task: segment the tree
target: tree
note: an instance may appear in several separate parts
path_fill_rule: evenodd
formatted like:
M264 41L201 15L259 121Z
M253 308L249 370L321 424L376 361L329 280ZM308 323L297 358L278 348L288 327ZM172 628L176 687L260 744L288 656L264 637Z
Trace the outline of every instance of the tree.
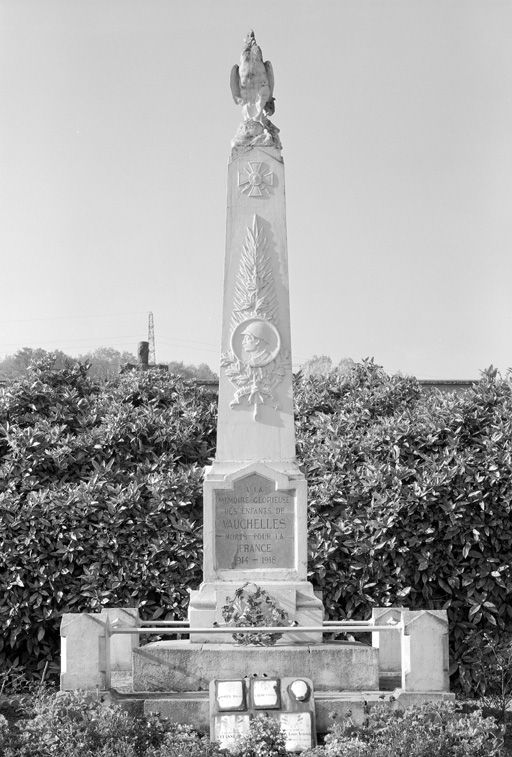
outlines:
M183 361L173 361L169 363L169 372L174 375L190 379L218 380L218 377L206 363L202 363L198 366L191 364L185 365Z
M196 377L199 379L215 381L218 381L218 375L205 363L200 363L197 368L197 372Z
M301 366L300 372L306 379L313 375L318 376L326 376L334 370L332 360L329 356L323 355L319 356L315 355Z
M13 355L7 356L0 363L0 378L8 379L12 379L20 377L26 374L29 367L42 359L49 358L57 369L65 367L69 363L74 359L59 350L53 352L49 352L41 348L36 348L24 347Z
M79 360L90 365L89 372L90 376L95 378L104 379L111 378L118 375L123 364L129 363L136 364L137 360L132 353L125 351L121 352L111 347L100 347L93 351L79 356Z
M356 368L356 362L351 358L342 358L339 363L336 370L342 375L346 375Z

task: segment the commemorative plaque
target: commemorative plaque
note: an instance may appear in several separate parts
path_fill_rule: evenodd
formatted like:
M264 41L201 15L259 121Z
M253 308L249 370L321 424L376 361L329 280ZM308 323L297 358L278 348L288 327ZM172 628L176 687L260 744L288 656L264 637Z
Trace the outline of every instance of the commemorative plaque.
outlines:
M279 713L280 728L285 732L286 739L285 749L290 752L302 751L311 748L313 742L312 733L312 718L310 712L283 712Z
M281 705L279 680L275 679L255 679L252 683L252 692L253 706L258 709L270 709L279 708Z
M219 710L246 710L245 688L242 680L220 680L216 682L216 693L215 693L217 704Z
M238 738L248 733L250 721L249 714L226 714L215 715L213 719L213 740L219 743L221 748L230 749L234 744Z
M214 505L215 509L215 538L216 568L221 570L272 569L293 568L295 559L295 542L294 533L295 511L295 495L290 491L276 491L274 483L258 474L253 474L235 482L233 489L215 491Z
M286 739L286 748L288 752L300 752L315 746L316 741L314 692L312 681L306 678L288 677L281 678L251 677L237 680L225 680L217 679L210 682L210 732L212 741L217 741L221 747L232 750L237 739L248 732L251 719L263 713L279 722Z

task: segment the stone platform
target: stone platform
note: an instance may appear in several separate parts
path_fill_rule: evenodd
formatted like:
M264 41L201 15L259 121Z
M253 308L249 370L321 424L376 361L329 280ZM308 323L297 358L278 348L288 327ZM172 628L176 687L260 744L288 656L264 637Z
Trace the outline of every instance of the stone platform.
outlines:
M386 702L395 709L404 709L410 705L439 700L453 700L456 696L448 692L405 692L400 688L393 691L315 691L315 711L317 732L323 734L327 732L332 724L332 715L339 719L350 716L354 724L362 724L368 707L380 702ZM114 688L105 693L106 698L118 704L133 715L157 713L173 722L191 725L200 732L209 733L209 699L207 691L201 691L177 693L151 692L121 692Z
M312 679L316 692L332 690L365 691L379 690L379 665L377 649L355 642L333 642L318 644L277 645L271 648L230 644L194 643L185 640L154 642L133 650L133 692L190 692L207 691L211 680L221 677L226 679L265 674L270 677L282 677L284 670L287 676L302 676Z

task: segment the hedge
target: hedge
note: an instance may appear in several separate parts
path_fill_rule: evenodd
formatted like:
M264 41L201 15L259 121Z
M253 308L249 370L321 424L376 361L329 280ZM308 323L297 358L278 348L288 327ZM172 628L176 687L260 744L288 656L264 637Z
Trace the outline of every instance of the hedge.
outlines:
M415 379L388 376L371 362L355 366L348 377L331 376L297 383L298 450L309 484L309 548L311 581L323 591L327 612L335 618L369 617L373 606L403 605L413 609L447 609L450 624L451 674L471 678L471 638L477 632L490 632L499 637L512 627L512 394L510 382L499 378L490 368L472 390L462 395L422 394Z
M0 666L22 665L37 677L48 660L54 673L58 667L59 620L63 612L94 611L105 605L139 606L145 619L185 617L189 590L201 582L202 542L202 469L215 453L216 406L208 392L177 377L151 372L126 374L102 385L93 381L80 363L57 371L47 361L0 393L0 577L0 621L4 629ZM422 394L415 379L388 375L370 361L354 366L345 376L335 372L326 377L295 378L297 453L309 485L308 503L310 579L322 592L329 618L369 617L372 607L399 604L413 608L447 608L449 617L453 675L471 675L471 635L483 630L499 635L511 626L512 552L512 400L510 383L491 370L465 395Z
M203 390L154 372L127 375L102 386L88 379L86 367L78 364L62 372L44 366L34 369L29 379L18 381L4 389L0 412L4 428L0 502L2 525L0 538L2 589L0 596L0 621L4 630L0 663L41 671L49 659L54 673L58 668L59 624L63 612L98 611L104 605L139 606L145 618L182 617L188 604L187 588L201 581L202 469L214 453L216 409Z

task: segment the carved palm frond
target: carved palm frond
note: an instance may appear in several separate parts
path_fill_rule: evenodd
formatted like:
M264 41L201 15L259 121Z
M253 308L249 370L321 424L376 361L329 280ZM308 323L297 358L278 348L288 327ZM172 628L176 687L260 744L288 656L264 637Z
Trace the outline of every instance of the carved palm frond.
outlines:
M267 240L255 214L253 218L252 228L247 228L240 261L240 266L236 282L233 302L232 325L234 327L248 318L261 318L271 321L276 319L278 304L273 282L271 262L267 254Z

